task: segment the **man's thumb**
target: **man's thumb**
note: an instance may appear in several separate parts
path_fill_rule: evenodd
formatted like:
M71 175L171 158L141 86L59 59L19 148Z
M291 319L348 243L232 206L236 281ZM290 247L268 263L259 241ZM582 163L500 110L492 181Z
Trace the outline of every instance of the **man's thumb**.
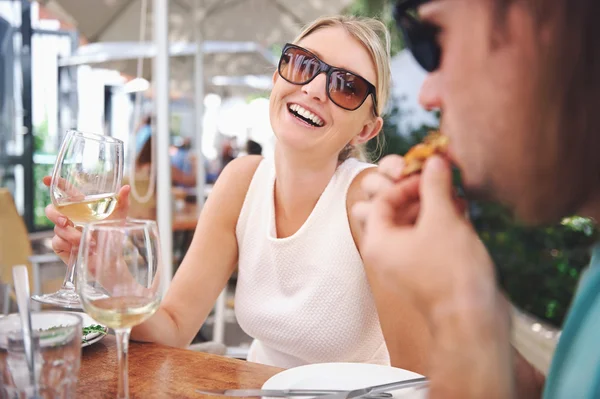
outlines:
M446 217L456 214L456 209L454 205L453 198L452 173L448 162L438 156L434 156L426 162L423 172L420 190L422 206L422 215L427 218L432 217L438 219Z

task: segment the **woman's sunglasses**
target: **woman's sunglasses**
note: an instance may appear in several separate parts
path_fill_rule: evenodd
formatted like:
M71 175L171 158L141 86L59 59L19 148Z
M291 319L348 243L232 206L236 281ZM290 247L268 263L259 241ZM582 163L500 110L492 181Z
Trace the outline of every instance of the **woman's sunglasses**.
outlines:
M418 14L414 10L421 5L429 0L401 0L396 3L394 10L394 16L398 28L402 33L406 44L416 60L426 71L432 72L439 68L441 57L441 49L437 41L437 36L439 29L433 25L422 21L418 18Z
M329 99L338 106L344 109L352 111L359 109L369 95L372 95L374 110L374 114L378 117L377 108L376 89L374 85L359 75L341 68L334 67L320 60L316 55L301 47L289 43L284 46L279 63L278 70L280 76L289 83L297 85L306 85L321 73L326 73L326 89Z

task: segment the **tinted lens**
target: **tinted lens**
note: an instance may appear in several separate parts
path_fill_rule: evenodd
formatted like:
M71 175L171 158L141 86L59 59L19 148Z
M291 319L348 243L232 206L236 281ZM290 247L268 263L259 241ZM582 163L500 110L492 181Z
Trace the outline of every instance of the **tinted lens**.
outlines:
M300 84L304 84L313 78L320 71L320 63L313 55L298 48L290 47L284 51L280 59L279 70L280 75L285 79L293 83Z
M437 37L438 30L435 26L421 22L414 17L408 14L404 14L398 18L398 25L403 34L405 40L408 47L417 61L423 68L429 72L435 71L439 66L441 54L440 48L437 42Z
M349 72L341 71L335 71L330 75L329 90L330 98L334 103L343 108L350 110L357 109L363 102L369 93L369 85L363 78Z

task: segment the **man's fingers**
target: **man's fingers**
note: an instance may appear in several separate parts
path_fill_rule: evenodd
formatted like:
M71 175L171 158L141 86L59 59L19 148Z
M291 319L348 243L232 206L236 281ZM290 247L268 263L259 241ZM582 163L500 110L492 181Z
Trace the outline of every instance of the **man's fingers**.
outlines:
M416 201L407 204L402 208L395 208L395 214L392 220L395 225L400 226L407 226L415 224L420 211L420 202ZM353 216L361 223L366 223L377 203L364 201L356 203L352 210Z
M405 165L403 158L401 156L393 154L385 157L379 162L378 172L385 175L389 178L394 181L398 181L402 176L402 171Z
M369 197L376 195L380 192L384 190L389 189L394 183L391 179L384 175L380 173L372 173L364 178L361 184L363 189Z
M415 224L418 218L421 206L420 202L415 202L408 205L403 209L397 211L395 223L399 226L411 226Z
M432 156L426 163L422 175L422 180L420 188L422 207L422 211L421 215L426 218L430 218L439 221L449 216L454 217L457 215L453 194L452 177L451 170L447 161L438 156Z
M365 223L369 215L371 209L372 203L365 201L361 201L363 202L358 202L353 206L351 211L353 216L361 223Z
M420 179L420 175L413 175L393 185L387 189L381 192L381 197L393 207L400 209L420 199L420 188L419 190Z

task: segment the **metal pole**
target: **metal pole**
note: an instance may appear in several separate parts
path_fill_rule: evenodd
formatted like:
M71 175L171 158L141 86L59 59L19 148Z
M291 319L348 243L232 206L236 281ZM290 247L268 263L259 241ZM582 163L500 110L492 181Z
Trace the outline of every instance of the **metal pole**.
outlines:
M22 71L22 86L23 126L23 159L24 181L24 220L29 231L33 231L34 227L34 208L35 204L34 195L34 174L33 155L34 149L32 92L32 57L31 50L33 32L31 22L31 3L27 0L21 0L21 51L20 60Z
M171 174L169 151L170 140L169 123L169 59L168 36L168 0L153 0L154 39L157 50L153 65L155 116L155 133L154 137L157 173L157 221L161 239L161 246L163 261L164 278L162 283L163 295L166 291L171 281L173 272L172 227Z
M204 46L203 27L206 10L204 6L204 0L196 0L195 4L194 23L193 22L196 47L194 62L195 100L195 133L194 137L195 141L196 167L196 192L198 209L200 212L204 204L205 172L202 145L204 109ZM213 341L222 344L224 343L226 321L225 317L227 290L227 284L217 299L214 310L214 318Z
M200 211L204 204L205 173L204 162L202 147L204 108L204 56L204 49L203 26L205 11L203 0L195 0L194 31L196 46L194 61L195 99L195 124L194 144L196 159L196 191L198 210Z

